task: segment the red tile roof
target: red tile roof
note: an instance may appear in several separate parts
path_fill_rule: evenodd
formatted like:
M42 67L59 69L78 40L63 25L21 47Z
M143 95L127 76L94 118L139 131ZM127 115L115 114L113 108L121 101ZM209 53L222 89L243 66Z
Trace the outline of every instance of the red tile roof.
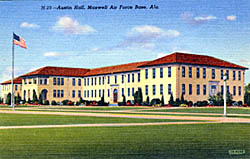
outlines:
M86 76L100 75L107 74L118 73L122 72L135 71L139 70L138 66L148 63L148 61L143 61L145 62L138 62L125 64L112 66L105 67L92 69L88 72L85 74L83 75Z
M77 68L58 67L56 67L46 66L26 74L22 75L22 77L26 76L41 75L46 75L63 76L78 77L82 77L88 70L89 72L89 69Z
M177 52L173 53L164 57L151 61L143 65L142 66L142 67L149 66L159 65L163 64L178 63L188 64L201 65L211 66L224 67L233 68L248 69L248 68L238 65L222 60L209 56L204 55L200 55L183 53L182 53Z
M16 79L15 77L13 83L16 84L22 84L22 78L21 77L17 77ZM0 83L2 85L11 84L11 80L10 80Z

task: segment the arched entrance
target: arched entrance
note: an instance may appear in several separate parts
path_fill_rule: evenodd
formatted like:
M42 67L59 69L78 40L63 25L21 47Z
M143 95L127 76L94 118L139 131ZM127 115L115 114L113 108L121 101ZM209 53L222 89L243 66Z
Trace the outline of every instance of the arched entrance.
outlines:
M44 88L41 92L41 96L42 100L47 100L47 95L48 91L45 89Z
M113 94L113 102L116 103L117 103L118 96L118 92L117 89L114 89Z

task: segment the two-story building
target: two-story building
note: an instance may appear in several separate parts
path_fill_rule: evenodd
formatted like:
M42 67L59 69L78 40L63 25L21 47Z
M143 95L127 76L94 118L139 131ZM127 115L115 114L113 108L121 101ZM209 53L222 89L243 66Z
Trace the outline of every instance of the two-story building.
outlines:
M244 93L244 88L245 70L248 68L209 56L183 53L176 52L161 58L151 61L138 62L106 67L92 69L78 68L52 67L47 66L21 76L22 80L21 86L22 86L21 94L22 98L28 100L33 98L33 93L36 92L37 96L41 95L42 99L52 101L60 102L66 99L76 102L81 97L86 100L97 101L104 97L105 102L109 102L111 104L115 104L122 101L124 95L127 100L134 100L134 94L140 87L142 91L144 102L148 96L150 99L164 97L164 101L169 101L171 94L173 95L174 99L178 98L180 99L183 93L186 100L195 102L197 101L208 100L209 96L218 94L218 92L223 93L223 75L226 74L228 78L226 88L233 96L233 100L238 101L243 101ZM2 89L2 93L4 88L11 87L4 81Z

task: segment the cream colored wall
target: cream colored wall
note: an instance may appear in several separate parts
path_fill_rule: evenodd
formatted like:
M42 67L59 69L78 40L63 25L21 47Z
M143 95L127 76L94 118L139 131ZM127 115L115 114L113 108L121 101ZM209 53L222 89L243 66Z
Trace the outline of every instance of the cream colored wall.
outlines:
M141 70L141 85L143 94L143 98L145 102L147 97L146 94L146 85L148 85L148 94L150 101L154 98L158 98L161 99L162 97L162 95L160 93L160 86L162 83L163 87L163 95L165 104L168 103L169 100L171 95L168 92L168 84L171 84L171 91L175 99L176 95L176 82L177 66L175 65L164 65L162 66L158 66L143 68ZM171 77L168 77L168 67L171 67ZM163 68L163 78L160 78L160 68ZM156 93L157 94L153 95L153 85L157 86L156 87ZM157 69L156 70L156 74L154 80L153 77L153 68ZM145 78L145 70L148 69L148 79Z
M1 92L1 98L4 99L4 103L6 101L8 93L11 93L12 89L11 88L11 84L4 84L6 85L2 85ZM22 88L22 84L14 84L14 92L15 96L18 96L19 93L20 97L23 95L21 94ZM15 85L17 85L17 90L15 90Z
M185 92L184 98L191 101L195 102L204 100L208 100L209 96L209 90L210 90L209 86L209 82L218 82L217 91L216 89L217 93L222 91L221 90L221 85L225 85L223 80L221 80L221 69L224 70L224 74L228 69L229 71L229 80L227 81L227 85L229 85L229 90L232 95L233 93L233 86L236 86L236 95L232 97L234 101L243 101L244 97L244 79L243 70L239 70L241 71L241 79L239 82L238 77L238 73L239 69L234 69L224 68L200 66L188 65L180 65L179 88L177 91L178 93L177 97L181 98L182 90L182 84L185 84L186 94ZM182 76L182 66L185 66L186 70L186 75L184 79ZM199 67L200 69L200 78L196 78L196 68ZM192 78L189 78L189 74L188 72L189 66L192 67ZM189 95L189 84L192 84L192 95ZM200 95L197 95L197 84L201 85L200 86ZM206 77L204 80L203 75L203 68L206 68ZM212 69L215 69L215 79L212 79ZM203 95L203 85L206 85L206 95ZM237 71L236 72L236 80L233 80L233 70ZM241 86L241 96L239 96L238 91L238 86Z
M83 81L82 77L68 77L54 76L49 76L51 77L47 78L47 84L40 84L40 79L46 79L43 77L36 77L31 79L27 79L27 84L24 84L24 79L23 82L23 88L22 95L25 89L26 91L26 100L28 100L27 92L30 90L30 98L32 101L33 97L33 89L35 90L38 98L43 89L45 89L48 91L47 96L47 100L51 101L54 100L57 102L62 102L62 101L67 99L72 101L75 102L79 101L80 98L78 96L78 90L82 91L81 92L81 97L83 94L82 89ZM64 85L54 85L53 83L53 79L54 77L57 78L64 78ZM60 90L60 97L53 97L53 90ZM78 86L78 79L81 79L81 86ZM75 78L75 86L72 85L72 82L73 78ZM65 96L61 97L61 90L65 91L64 92L64 95ZM75 97L72 97L72 91L75 90ZM33 83L33 79L37 79L37 84L35 84ZM30 85L29 82L32 82Z
M135 71L131 72L127 72L114 74L103 75L95 76L84 77L85 80L86 78L86 86L83 86L83 94L85 90L86 92L86 97L83 98L87 100L99 101L103 95L103 89L104 91L104 98L105 102L113 103L113 92L116 88L118 91L118 102L120 102L123 100L122 93L122 88L124 88L124 94L126 98L126 100L133 100L134 98L132 95L132 88L134 88L134 93L137 91L139 86L140 86L140 82L138 82L138 75L139 71ZM128 82L128 74L130 74L130 82ZM132 82L132 74L134 74L134 82ZM122 83L122 75L124 75L124 83ZM130 88L130 96L128 96L128 88ZM99 77L101 77L101 86L99 83ZM115 76L117 76L117 83L115 83ZM110 77L110 82L108 85L108 77ZM89 97L87 97L87 92L89 89ZM91 80L93 77L93 85L91 84ZM95 83L95 78L97 78L97 82L95 86ZM99 96L99 90L101 90L101 96ZM105 80L104 85L103 82L103 76ZM95 98L95 89L97 93ZM108 97L108 89L110 93ZM89 85L87 85L88 81L89 78ZM92 89L93 91L93 98L92 95Z

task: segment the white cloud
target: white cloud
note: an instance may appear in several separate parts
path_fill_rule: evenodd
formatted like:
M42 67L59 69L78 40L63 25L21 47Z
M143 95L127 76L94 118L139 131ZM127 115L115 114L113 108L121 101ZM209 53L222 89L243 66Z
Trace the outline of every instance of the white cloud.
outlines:
M240 59L240 61L241 63L246 65L250 65L250 61L244 59Z
M170 55L166 53L158 53L157 55L157 59L165 56Z
M199 17L194 17L194 20L197 21L206 21L218 19L214 16L197 16Z
M66 56L64 54L57 52L48 52L44 53L44 56L47 57L53 57Z
M24 22L20 24L20 27L23 28L36 28L40 27L40 26L34 23L32 23Z
M166 32L166 36L171 37L178 37L180 34L181 33L175 30L169 30Z
M231 16L227 16L226 19L230 21L235 21L236 20L236 16L232 15Z
M87 34L96 32L96 30L90 26L88 25L81 25L77 20L71 19L73 18L66 16L62 16L64 17L60 17L59 19L53 27L53 28L55 31L59 31L70 34Z

